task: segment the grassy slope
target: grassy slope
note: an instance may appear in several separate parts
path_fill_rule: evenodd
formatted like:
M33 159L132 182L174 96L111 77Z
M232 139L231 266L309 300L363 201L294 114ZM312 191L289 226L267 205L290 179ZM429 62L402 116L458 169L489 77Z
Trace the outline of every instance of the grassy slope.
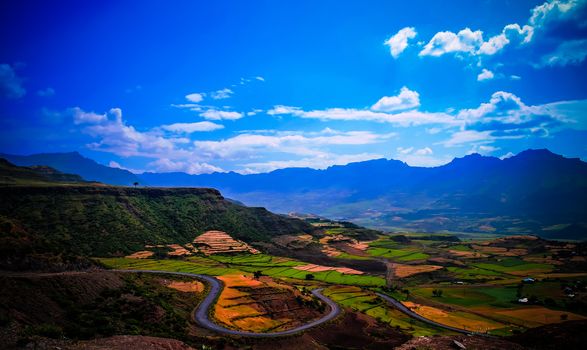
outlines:
M19 247L28 251L57 252L73 252L86 255L105 256L139 250L146 244L169 243L187 243L206 230L215 229L223 230L235 237L247 241L264 241L277 234L296 234L312 231L312 227L300 220L287 218L273 214L262 208L248 208L227 201L214 189L182 188L167 189L153 188L134 188L86 185L46 185L42 186L14 186L0 187L0 195L3 199L0 203L0 250L12 252Z

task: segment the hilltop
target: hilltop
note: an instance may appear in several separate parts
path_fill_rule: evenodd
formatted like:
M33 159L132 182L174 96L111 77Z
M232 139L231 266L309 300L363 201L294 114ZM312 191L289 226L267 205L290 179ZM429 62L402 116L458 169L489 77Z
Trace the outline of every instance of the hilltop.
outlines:
M230 232L232 236L245 242L268 241L276 235L308 233L314 230L312 226L300 220L274 214L263 208L252 208L239 205L227 200L216 189L200 188L142 188L118 187L87 183L58 183L40 175L32 169L13 166L4 161L0 175L11 174L16 183L7 183L0 187L0 249L5 265L12 256L25 256L36 253L67 254L93 256L109 256L122 255L139 250L149 244L189 243L205 231L218 230Z

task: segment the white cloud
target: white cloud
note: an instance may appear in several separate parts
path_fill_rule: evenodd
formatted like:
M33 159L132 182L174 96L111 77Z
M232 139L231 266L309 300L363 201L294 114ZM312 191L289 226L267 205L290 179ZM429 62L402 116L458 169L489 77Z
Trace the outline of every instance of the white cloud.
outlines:
M487 41L482 43L477 52L477 54L489 55L493 55L502 50L507 45L514 41L525 44L530 42L532 40L534 33L534 27L525 24L522 28L519 24L508 24L503 29L501 34L492 37Z
M411 153L414 149L414 147L405 148L403 147L398 147L397 150L398 153L403 154L407 154Z
M563 42L552 52L542 57L540 63L534 66L538 68L546 66L556 66L577 65L583 62L587 56L587 38L582 40L572 40Z
M364 109L331 108L323 110L317 110L305 111L297 107L279 105L266 112L270 115L280 115L287 114L301 118L318 119L326 121L331 120L343 120L350 121L354 120L363 121L370 121L384 123L389 123L403 127L427 124L440 124L455 125L460 123L451 115L444 113L421 112L415 110L393 114L373 111Z
M212 122L204 121L203 122L185 123L178 123L167 125L160 126L162 129L173 132L178 133L188 133L199 132L212 131L224 128L224 125L217 124Z
M98 114L91 112L86 112L77 107L72 109L74 113L74 124L90 124L82 129L83 132L99 140L86 146L93 150L112 153L123 157L138 156L153 158L157 158L164 154L178 156L188 156L189 152L177 149L176 145L183 144L190 141L184 138L168 138L161 136L158 132L154 131L142 132L137 130L132 126L126 125L122 118L122 111L118 108L112 108L108 113L102 114Z
M330 108L322 110L314 110L306 111L298 107L278 105L267 111L267 115L289 115L302 118L315 119L319 119L325 121L331 120L362 121L370 121L384 123L388 123L403 127L427 124L433 124L456 125L460 123L451 114L439 112L435 113L427 112L421 112L417 110L405 110L415 108L420 105L418 93L403 86L398 96L383 97L369 109L337 108Z
M26 90L22 85L22 80L16 73L14 69L11 65L7 64L0 64L0 95L12 99L17 99L22 97L26 94Z
M261 151L303 155L311 155L315 156L325 153L317 148L322 146L337 145L364 145L377 143L395 136L395 133L379 134L363 131L349 131L347 132L335 132L330 134L306 135L299 133L284 132L274 135L266 135L247 133L238 135L231 138L217 141L195 141L194 144L199 152L212 157L231 158L236 158L253 155Z
M439 143L449 147L470 144L480 145L492 143L499 139L512 139L532 137L547 137L551 131L561 127L580 128L579 123L571 117L581 115L587 108L587 101L576 101L562 102L532 106L525 105L519 97L509 92L497 91L491 97L489 102L480 104L477 108L460 110L456 117L463 122L459 130L453 133L449 139Z
M512 80L521 80L521 77L517 75L511 75L510 78Z
M255 79L263 82L265 81L265 78L261 76L256 76Z
M404 86L401 89L399 95L395 96L384 96L370 108L375 111L386 112L391 112L416 108L420 106L419 94L415 91L413 91Z
M253 116L259 113L263 112L263 110L259 109L255 109L246 113L247 116Z
M226 99L230 97L234 93L231 89L225 88L224 89L218 90L214 92L211 92L210 95L213 99L217 100L222 99Z
M417 155L429 155L433 154L432 148L426 147L425 148L419 149L414 152Z
M110 161L108 166L112 168L116 168L129 171L135 174L141 174L145 172L143 169L134 169L122 166L122 165L115 161Z
M405 27L397 32L397 33L384 42L385 45L389 46L391 55L396 58L406 49L408 45L408 41L416 37L417 33L413 27Z
M532 42L536 45L541 41L545 43L552 42L559 42L558 47L551 53L544 55L540 62L533 65L538 68L550 65L557 65L576 64L582 62L587 55L587 47L584 38L577 37L576 33L582 32L585 27L585 14L587 10L587 0L551 0L535 7L531 11L531 15L526 24L522 25L515 23L505 25L500 33L491 37L486 42L483 38L483 32L479 30L473 31L467 28L456 33L449 31L443 31L436 33L419 54L421 56L439 56L449 53L456 53L460 57L464 57L460 54L472 56L492 56L502 51L506 46L515 44L519 46L528 44Z
M192 93L185 96L185 98L189 101L194 103L198 103L204 100L205 94L203 93Z
M421 56L440 56L447 53L454 52L462 52L474 54L483 42L483 34L480 30L474 31L468 28L465 28L456 34L449 31L445 31L436 33L431 40L427 43L419 54Z
M475 143L467 153L468 154L473 154L475 153L483 155L487 155L501 149L499 147L495 147L490 145L476 144Z
M448 140L441 142L444 146L449 147L458 146L474 142L479 143L491 143L496 139L491 135L491 131L462 130L454 133L451 136Z
M526 25L521 27L517 24L509 24L504 27L501 34L491 37L486 42L483 38L483 32L479 30L473 31L467 27L457 33L446 31L436 33L430 41L425 45L419 56L440 56L451 52L468 54L473 56L480 55L493 55L497 53L513 41L524 43L530 42L533 36L533 27Z
M583 0L551 0L540 5L531 10L532 14L528 22L533 26L540 28L546 26L552 22L557 22L572 19L572 17L576 16L581 12L577 9L583 8L587 3Z
M239 119L243 117L243 114L238 112L230 111L225 111L214 109L209 109L199 114L206 119L211 120L235 120Z
M515 154L511 152L507 152L507 153L499 157L501 160L513 157Z
M477 80L480 81L490 80L494 78L494 73L487 69L483 68L481 73L477 76Z
M328 153L317 155L319 156L292 160L278 160L263 162L255 162L244 164L245 170L240 172L246 174L266 172L284 168L298 167L306 167L316 169L325 169L330 166L337 165L344 165L351 163L383 158L383 156L379 154L364 153L356 154L337 154Z
M425 147L420 149L416 149L412 147L407 148L399 147L398 146L397 151L396 159L403 161L411 166L423 166L428 167L439 166L450 162L450 157L436 157L432 156L434 152L430 147Z
M156 171L161 172L184 172L190 174L203 174L217 172L224 172L224 170L211 164L185 161L174 161L166 158L162 158L155 161L148 163L147 166Z
M108 119L107 114L99 114L92 112L84 112L80 107L75 107L70 110L72 111L74 124L95 124L103 122ZM114 109L110 111L112 113Z

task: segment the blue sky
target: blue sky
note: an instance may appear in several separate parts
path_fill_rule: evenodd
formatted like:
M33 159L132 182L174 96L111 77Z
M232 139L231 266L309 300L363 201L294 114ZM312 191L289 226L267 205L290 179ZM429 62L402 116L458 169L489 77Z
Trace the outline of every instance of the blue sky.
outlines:
M411 165L436 166L473 152L505 158L527 148L548 148L565 156L587 158L587 0L559 0L555 1L449 1L436 4L428 1L283 1L173 1L100 2L58 1L44 4L34 1L2 2L0 12L0 152L21 154L77 151L100 162L137 171L183 171L196 174L215 171L264 172L283 167L302 166L317 168L382 157L400 159Z

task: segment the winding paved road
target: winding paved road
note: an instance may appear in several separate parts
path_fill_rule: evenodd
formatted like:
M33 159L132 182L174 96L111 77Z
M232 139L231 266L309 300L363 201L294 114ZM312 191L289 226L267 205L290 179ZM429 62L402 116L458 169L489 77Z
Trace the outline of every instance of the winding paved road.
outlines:
M457 328L449 326L433 321L422 316L414 312L397 300L387 295L380 293L376 293L377 295L385 300L398 310L413 318L428 324L445 329L456 332L466 334L478 335L490 337L490 335L485 334L476 332L468 331L464 329Z
M210 309L222 290L223 286L221 281L211 276L199 274L153 270L111 270L116 272L139 273L144 273L176 275L196 278L207 282L210 287L210 291L194 311L193 316L194 320L202 326L210 330L229 335L252 337L274 337L285 336L295 334L306 330L331 320L338 316L341 310L339 306L333 301L321 293L323 288L314 289L311 293L329 306L330 310L328 314L321 318L292 329L277 332L265 333L260 333L240 331L226 328L215 323L210 320L209 315ZM426 318L414 312L395 299L387 295L380 293L375 293L380 297L397 309L412 318L433 326L464 334L471 334L491 337L489 335L470 331L445 325Z
M209 317L209 311L219 295L222 289L222 282L215 278L207 275L179 272L175 272L152 270L111 270L116 272L139 273L148 273L159 274L176 275L196 278L207 282L210 287L210 291L194 311L193 316L195 321L204 327L210 330L229 335L253 337L274 337L285 336L295 334L334 319L341 311L339 306L332 300L321 294L322 288L312 290L312 294L327 304L330 309L329 313L323 317L295 328L283 331L268 333L257 333L234 330L223 327L211 321Z

